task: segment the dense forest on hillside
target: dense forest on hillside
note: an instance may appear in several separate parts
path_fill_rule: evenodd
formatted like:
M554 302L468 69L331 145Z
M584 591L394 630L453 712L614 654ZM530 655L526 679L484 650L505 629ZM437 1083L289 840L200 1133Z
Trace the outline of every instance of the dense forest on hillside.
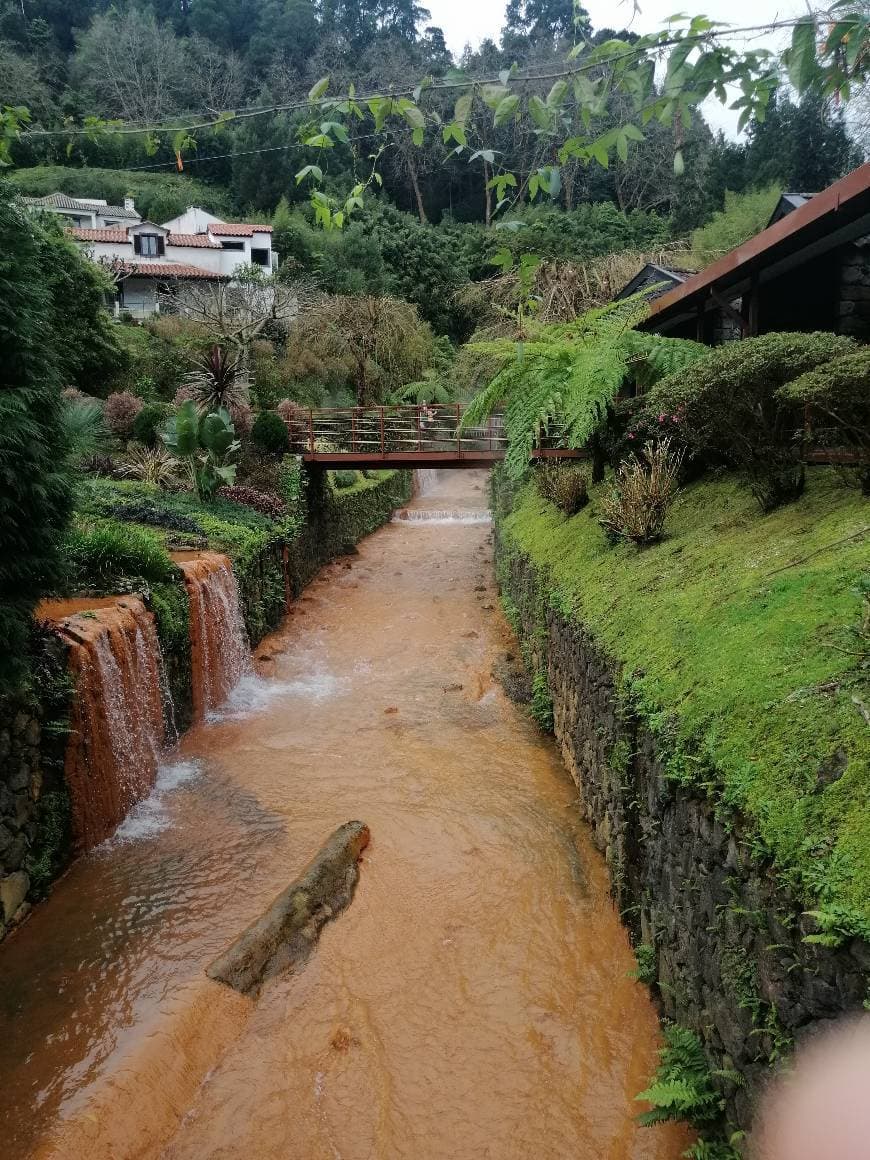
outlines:
M0 9L0 105L26 106L33 120L13 149L19 188L31 193L47 193L61 185L84 194L87 179L46 175L43 166L116 170L114 183L105 175L87 185L91 195L115 196L125 187L135 194L163 191L153 211L177 204L166 178L177 170L173 132L134 135L68 134L69 126L87 126L89 118L151 126L186 115L236 113L217 127L197 131L185 151L181 201L198 201L220 212L271 214L283 197L290 206L307 201L307 189L296 185L294 173L323 156L301 143L297 131L306 114L305 101L312 84L327 73L338 91L352 82L359 92L394 91L460 67L466 76L491 77L514 66L543 77L578 35L571 0L509 0L500 34L454 60L425 9L409 0L363 0L353 3L306 0L156 0L152 5L110 4L108 0L6 0ZM813 94L794 104L785 92L776 98L763 124L751 123L746 141L738 144L714 133L698 115L681 143L687 166L680 177L674 176L674 128L651 121L645 140L633 146L626 162L607 169L574 161L563 166L556 205L570 211L587 202L606 202L625 212L643 210L669 221L668 232L681 236L723 208L725 192L772 184L808 191L821 189L861 160L839 114ZM487 159L453 155L430 125L421 147L411 149L410 132L393 131L381 163L387 199L425 222L492 222L496 200ZM524 120L506 123L487 139L502 167L523 177L551 160L552 144ZM346 186L356 160L349 147L338 147L326 159L327 188ZM593 29L587 24L578 28L591 47L614 35L612 29ZM372 127L367 120L359 124L356 139L361 157ZM621 113L616 100L609 114L618 125ZM541 79L543 96L551 82Z

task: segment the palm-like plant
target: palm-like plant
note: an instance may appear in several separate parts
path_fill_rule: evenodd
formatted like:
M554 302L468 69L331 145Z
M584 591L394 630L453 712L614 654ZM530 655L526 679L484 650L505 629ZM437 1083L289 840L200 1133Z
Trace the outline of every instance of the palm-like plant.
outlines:
M470 344L473 351L504 363L487 385L470 403L462 419L462 429L481 425L498 407L504 406L508 448L505 463L510 474L518 479L526 469L535 445L558 426L561 445L567 448L584 448L607 420L613 401L630 376L644 387L696 360L708 351L704 345L687 340L669 339L634 329L648 314L648 303L642 294L589 311L572 323L553 325L528 324L532 338L524 343L503 339Z
M61 412L61 423L70 461L76 465L105 453L111 438L110 433L105 424L102 408L99 401L82 397L65 400Z
M123 476L151 484L164 489L177 482L180 461L164 447L135 446L129 449L126 461L119 465L119 471Z
M218 344L214 344L207 349L193 356L194 369L185 376L185 383L193 392L200 411L207 414L222 409L229 409L247 401L248 395L247 382L244 373L241 355Z

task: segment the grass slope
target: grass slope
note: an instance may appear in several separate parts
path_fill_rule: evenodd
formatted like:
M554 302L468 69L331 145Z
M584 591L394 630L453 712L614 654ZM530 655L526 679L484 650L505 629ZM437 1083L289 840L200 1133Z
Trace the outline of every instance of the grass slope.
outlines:
M661 738L671 777L698 785L755 821L761 852L768 852L810 905L822 904L823 928L837 934L870 932L870 729L853 697L868 706L867 641L858 636L863 600L870 591L870 536L857 534L870 529L870 505L824 469L815 469L801 501L763 517L734 476L702 481L685 490L669 521L669 539L644 551L609 545L595 518L595 492L590 507L568 520L527 485L503 525L506 545L527 555L547 579L552 601L588 626L622 671L622 690Z

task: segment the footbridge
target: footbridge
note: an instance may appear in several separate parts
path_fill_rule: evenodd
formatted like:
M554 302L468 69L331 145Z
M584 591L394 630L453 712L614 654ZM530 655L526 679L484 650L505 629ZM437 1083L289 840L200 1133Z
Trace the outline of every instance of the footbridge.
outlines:
M415 406L383 406L336 409L296 409L286 417L291 450L308 462L330 468L425 467L485 467L504 458L507 446L503 414L494 414L481 426L461 427L465 405L456 403ZM584 452L564 448L560 430L552 428L533 451L533 458L582 458Z

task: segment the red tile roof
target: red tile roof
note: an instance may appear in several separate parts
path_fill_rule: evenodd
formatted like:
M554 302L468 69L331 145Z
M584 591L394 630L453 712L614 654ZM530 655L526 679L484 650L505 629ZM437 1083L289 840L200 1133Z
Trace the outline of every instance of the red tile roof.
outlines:
M256 232L262 232L271 233L273 228L269 225L238 223L214 223L208 225L208 232L213 235L223 235L233 237L250 237Z
M203 233L193 234L177 234L173 233L169 235L168 244L174 246L183 246L192 247L221 249L220 245L209 238L207 234Z
M169 262L145 262L141 263L125 263L125 267L128 272L127 276L150 278L175 279L198 279L220 281L228 281L228 276L218 274L190 264Z
M96 229L80 228L71 228L69 232L76 240L122 244L131 244L125 228L100 228Z

